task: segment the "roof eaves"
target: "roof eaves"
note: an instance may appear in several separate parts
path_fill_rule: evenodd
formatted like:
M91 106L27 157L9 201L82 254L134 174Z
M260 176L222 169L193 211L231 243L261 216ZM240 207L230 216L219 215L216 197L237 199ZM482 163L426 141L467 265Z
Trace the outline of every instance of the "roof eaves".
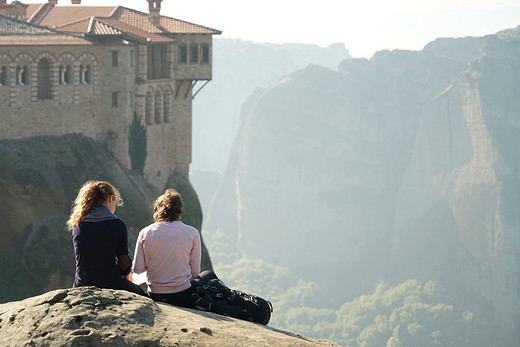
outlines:
M201 25L187 21L167 16L161 16L161 20L164 20L164 22L173 20L174 21L203 30L201 31L207 31L207 34L212 34L219 35L223 32L212 28ZM163 29L165 33L177 34L179 33L172 32L162 26L161 25L161 29ZM198 32L193 32L193 34L198 34Z
M129 37L139 40L140 42L153 43L153 42L160 43L170 42L177 41L176 39L173 39L161 33L151 33L143 29L127 23L121 21L115 18L103 18L103 23L110 26L115 29L121 31L122 35L126 35Z
M46 33L44 34L51 33L57 33L56 31L46 27L37 25L30 23L14 18L8 17L9 16L0 15L0 19L4 22L3 23L7 22L13 25L17 25L15 27L19 29L22 28L25 30L28 28L39 31L39 33L37 34ZM6 33L9 35L12 33Z

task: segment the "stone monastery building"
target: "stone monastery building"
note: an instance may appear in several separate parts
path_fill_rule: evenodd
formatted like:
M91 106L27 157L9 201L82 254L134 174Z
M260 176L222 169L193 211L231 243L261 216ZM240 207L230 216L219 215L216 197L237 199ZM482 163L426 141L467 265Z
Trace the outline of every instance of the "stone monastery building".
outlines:
M161 190L174 169L179 170L187 176L191 159L192 98L212 77L212 37L221 31L160 15L162 0L141 0L149 2L149 14L119 6L83 6L80 0L72 0L70 5L58 5L58 0L52 0L39 4L24 4L16 0L8 4L5 0L0 0L0 139L12 139L33 136L53 136L71 133L80 133L98 140L106 145L124 166L131 168L129 152L129 130L135 115L147 129L147 154L143 173Z

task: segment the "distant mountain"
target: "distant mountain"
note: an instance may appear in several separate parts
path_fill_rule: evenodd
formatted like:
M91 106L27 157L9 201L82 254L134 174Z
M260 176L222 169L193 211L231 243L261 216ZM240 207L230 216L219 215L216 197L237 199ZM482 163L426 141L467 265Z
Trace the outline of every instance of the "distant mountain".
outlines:
M235 39L227 39L215 38L213 42L213 80L202 89L195 99L193 113L193 162L190 167L194 170L207 170L220 172L224 170L232 143L240 124L240 110L243 103L256 88L267 86L276 82L284 76L310 64L316 64L332 68L336 68L340 61L351 56L343 44L334 44L324 48L315 45L305 44L284 44L256 43ZM195 92L203 85L195 85Z
M237 241L246 256L289 267L296 275L319 282L323 293L344 301L368 291L382 278L393 283L409 278L440 280L461 297L465 297L508 330L520 331L520 213L520 71L520 42L511 35L490 35L482 38L438 39L420 51L384 51L376 53L372 59L345 59L337 70L315 65L308 66L263 89L257 89L243 105L239 130L222 180L206 217L206 229L210 232L219 229Z
M507 40L509 40L520 39L520 26L518 26L518 27L510 29L508 29L498 32L497 35L500 39Z

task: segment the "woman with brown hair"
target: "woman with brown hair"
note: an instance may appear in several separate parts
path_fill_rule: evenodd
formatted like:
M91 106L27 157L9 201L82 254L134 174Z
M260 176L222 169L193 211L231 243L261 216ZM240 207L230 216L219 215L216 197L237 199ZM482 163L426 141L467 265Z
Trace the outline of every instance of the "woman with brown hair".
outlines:
M123 206L123 201L119 191L108 182L100 181L87 181L80 189L74 202L70 217L67 223L67 227L71 231L76 261L75 286L95 286L101 288L122 289L140 294L146 295L140 287L131 282L131 260L128 254L127 239L127 229L125 223L114 214L117 206Z
M190 282L191 278L196 276L200 273L201 255L201 242L199 232L195 228L185 224L180 220L183 212L183 202L180 194L173 189L167 189L165 193L157 198L153 206L154 213L153 217L155 222L141 230L136 243L133 270L136 274L146 273L149 295L153 300L169 303L173 305L192 308L193 304L191 296L194 290Z

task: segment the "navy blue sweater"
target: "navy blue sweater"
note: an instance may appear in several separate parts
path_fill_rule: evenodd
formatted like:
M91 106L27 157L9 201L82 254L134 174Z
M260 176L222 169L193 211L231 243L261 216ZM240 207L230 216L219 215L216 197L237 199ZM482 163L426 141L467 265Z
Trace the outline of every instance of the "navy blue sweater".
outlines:
M75 282L77 286L95 286L101 288L121 289L123 276L129 274L131 267L131 262L128 255L127 238L127 229L125 223L117 218L97 222L81 221L78 225L73 228L72 236L76 261L76 265Z

